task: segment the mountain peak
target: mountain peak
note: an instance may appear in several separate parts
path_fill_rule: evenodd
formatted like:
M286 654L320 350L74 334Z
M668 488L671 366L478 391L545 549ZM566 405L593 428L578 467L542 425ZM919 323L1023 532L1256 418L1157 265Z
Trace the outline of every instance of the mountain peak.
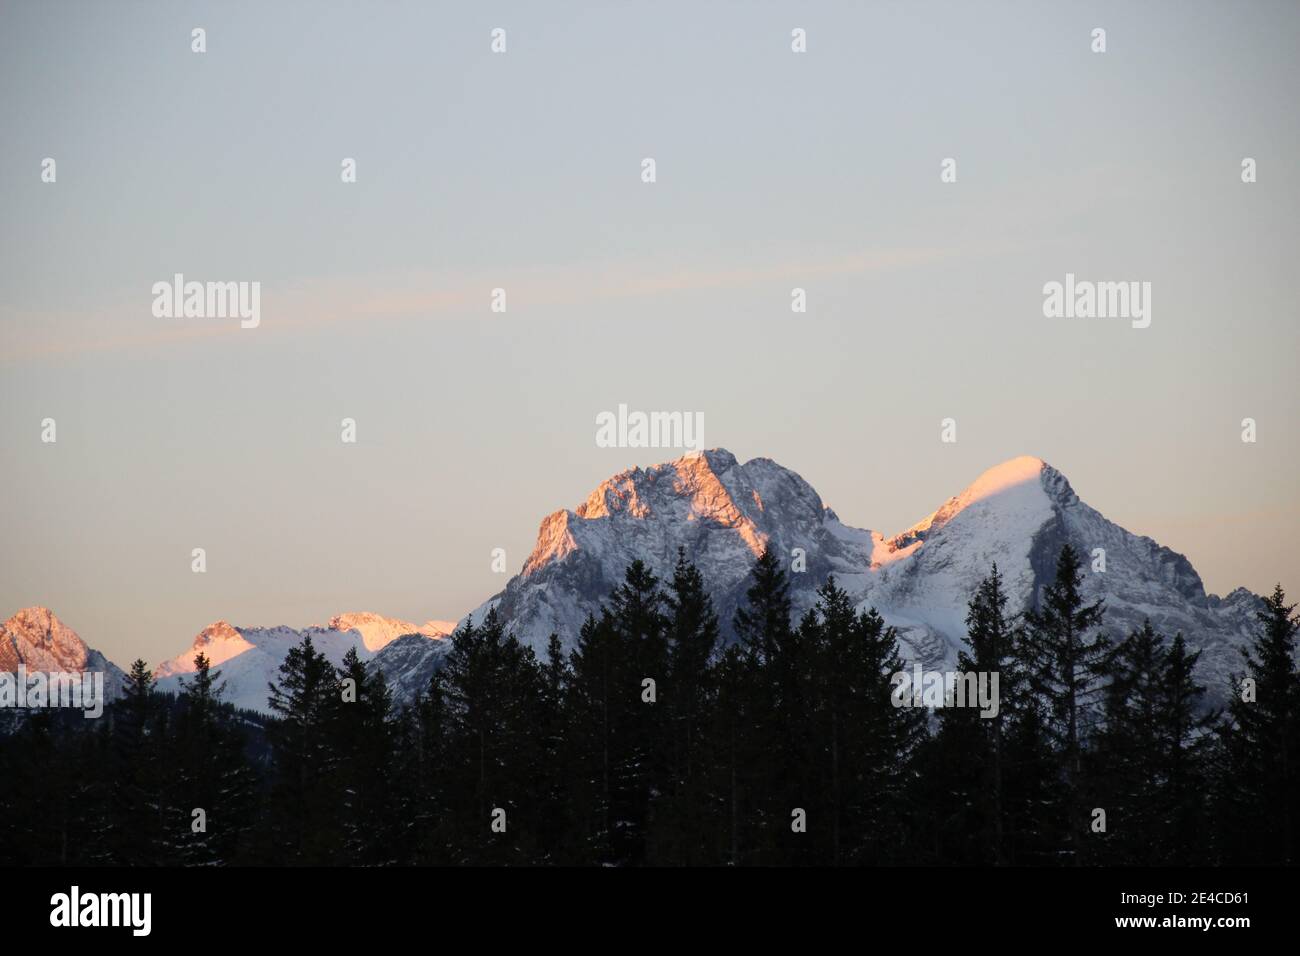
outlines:
M803 486L802 479L765 459L756 459L742 466L730 451L719 448L692 452L665 463L627 469L603 481L573 511L559 510L543 519L535 546L522 571L525 577L587 545L600 545L591 530L602 523L629 528L650 519L672 521L677 519L735 530L752 556L760 554L768 538L756 525L765 508L760 488L743 473L748 469L766 475L774 469Z
M60 630L70 630L57 616L51 609L43 606L31 606L19 610L6 622L6 626L15 625L22 627L25 631L39 631L47 634Z
M11 639L4 643L16 646L20 638L32 648L48 649L57 652L72 652L84 655L87 650L85 643L77 633L58 618L52 610L43 606L31 606L18 611L0 627L0 631Z
M90 648L77 632L60 620L52 610L41 605L21 609L0 626L0 672L14 672L23 664L29 671L68 672L99 670L105 673L111 698L119 690L121 672L99 652Z
M442 638L448 632L442 628L447 622L431 621L421 625L371 612L348 612L331 617L328 627L332 630L358 632L367 651L376 652L400 637L412 634L420 634L426 637Z
M1050 507L1051 499L1072 493L1065 478L1042 459L1030 454L1009 459L986 470L961 492L947 501L937 510L888 541L890 551L898 551L920 542L967 510L983 511L993 509L1002 514L1040 513Z
M986 494L996 493L1000 489L1038 478L1045 468L1049 467L1043 459L1030 455L1022 455L1004 461L986 470L968 487L967 492L978 488Z
M212 623L202 629L194 639L190 648L173 658L160 664L154 671L154 676L160 679L180 673L191 673L194 669L193 661L199 653L204 654L212 667L216 667L236 656L253 648L253 644L249 642L239 630L223 619Z

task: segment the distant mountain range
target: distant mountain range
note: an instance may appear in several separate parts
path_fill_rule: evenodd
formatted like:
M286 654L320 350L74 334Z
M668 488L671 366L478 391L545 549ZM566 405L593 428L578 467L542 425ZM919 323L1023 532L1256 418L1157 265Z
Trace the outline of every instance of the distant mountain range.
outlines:
M728 637L734 610L743 602L752 561L769 545L787 562L796 617L816 602L816 591L831 575L865 607L873 605L898 632L904 656L932 669L954 664L965 630L966 603L996 560L1015 612L1029 606L1052 576L1061 546L1070 542L1085 558L1084 597L1106 599L1105 630L1118 639L1147 619L1169 636L1181 630L1192 647L1203 650L1198 676L1217 698L1252 634L1261 598L1240 587L1223 598L1209 595L1186 557L1116 525L1080 499L1062 474L1038 458L1020 457L997 465L914 526L893 535L846 526L801 476L763 457L742 464L728 451L717 448L644 469L632 468L603 481L575 510L558 510L542 520L535 547L518 575L468 616L477 620L494 605L510 630L541 654L552 632L571 648L582 623L622 580L626 566L639 557L659 576L669 576L680 547L699 568L709 586ZM239 627L220 621L202 630L187 650L156 668L160 690L176 690L200 650L223 672L229 701L265 712L267 689L288 649L307 635L336 664L351 647L384 672L401 703L424 687L450 647L451 622L431 621L418 625L369 613L341 614L323 627ZM109 689L120 686L123 673L45 608L28 608L0 626L0 669L106 669ZM1097 549L1104 551L1105 571L1091 571Z

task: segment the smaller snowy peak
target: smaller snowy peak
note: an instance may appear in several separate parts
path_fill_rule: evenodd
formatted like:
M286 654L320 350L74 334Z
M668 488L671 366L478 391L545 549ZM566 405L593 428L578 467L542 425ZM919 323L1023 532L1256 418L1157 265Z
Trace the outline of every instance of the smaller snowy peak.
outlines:
M430 672L421 659L439 660L446 637L454 630L455 622L432 620L418 624L369 612L351 612L333 616L326 627L236 627L223 620L204 628L186 651L160 665L155 672L160 690L175 693L182 688L184 679L195 671L194 660L199 653L205 653L226 684L225 699L240 707L267 712L267 685L279 679L279 669L291 649L309 637L318 651L337 666L351 649L364 661L378 660L382 653L402 643L404 650L390 655L387 662L397 672L417 671L422 676Z
M412 634L420 634L426 637L441 637L450 632L442 628L447 622L430 622L420 625L398 619L390 618L370 612L350 612L334 616L329 622L328 628L337 631L356 631L368 651L377 652L398 638Z
M211 665L216 667L254 647L240 631L223 619L207 626L196 636L189 649L155 668L155 677L161 679L175 675L192 673L195 669L194 660L200 652L207 657Z

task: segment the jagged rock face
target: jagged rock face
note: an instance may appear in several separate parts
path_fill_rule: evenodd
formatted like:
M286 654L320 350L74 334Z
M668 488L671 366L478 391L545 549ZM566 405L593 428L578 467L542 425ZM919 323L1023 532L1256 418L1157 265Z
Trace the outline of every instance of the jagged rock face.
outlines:
M493 604L515 635L541 653L553 631L571 648L586 615L597 611L633 559L642 558L658 576L669 577L679 546L700 569L714 597L727 638L735 608L742 603L754 557L769 543L789 567L795 617L815 602L817 590L831 573L865 607L876 607L899 631L904 656L932 667L953 665L964 635L967 602L995 560L1005 579L1011 614L1032 605L1053 576L1060 547L1068 541L1085 560L1084 595L1106 600L1105 631L1118 640L1149 617L1155 627L1170 635L1182 630L1192 647L1204 649L1199 676L1218 695L1228 674L1239 667L1239 648L1250 638L1261 599L1240 589L1223 600L1208 595L1186 557L1123 529L1080 500L1062 474L1039 459L1025 456L996 466L921 522L892 537L845 526L801 477L765 458L741 464L725 450L712 450L649 468L628 470L604 482L576 509L556 512L543 520L536 546L520 574L472 615L477 620ZM795 573L795 547L806 552L806 570ZM1105 550L1105 571L1092 570L1096 549Z
M49 609L40 607L22 609L0 626L0 671L16 673L21 664L30 672L104 673L105 695L111 700L121 695L125 681L125 674L99 652L88 647L78 634L64 623Z
M816 589L832 571L845 576L865 574L869 560L856 537L865 533L843 528L803 478L767 459L755 459L742 465L725 449L693 454L649 469L633 468L602 483L574 510L557 511L543 520L535 549L506 589L472 614L476 621L493 604L516 636L542 654L554 631L571 648L587 614L595 611L623 579L626 566L640 558L660 578L670 579L679 547L699 567L711 589L725 629L730 632L732 614L743 598L751 565L767 543L786 556L799 547L807 554L807 571L793 578L796 608L811 606Z

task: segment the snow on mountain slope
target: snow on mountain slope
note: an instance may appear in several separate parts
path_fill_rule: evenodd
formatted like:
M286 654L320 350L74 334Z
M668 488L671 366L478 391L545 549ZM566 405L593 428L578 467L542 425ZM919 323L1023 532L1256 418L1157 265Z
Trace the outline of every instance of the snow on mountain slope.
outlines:
M1004 576L1011 614L1031 606L1052 578L1059 549L1068 541L1085 560L1084 595L1106 600L1105 630L1117 640L1149 618L1162 633L1183 632L1192 647L1204 650L1198 675L1218 698L1228 675L1241 667L1239 650L1254 634L1260 598L1241 588L1222 598L1207 594L1187 558L1116 525L1078 498L1066 477L1040 459L1026 456L997 465L916 525L890 537L845 525L802 477L766 458L741 463L728 451L715 448L647 468L631 468L601 483L574 510L559 510L543 519L533 551L504 589L470 614L476 621L495 605L508 628L542 655L553 631L571 648L586 615L597 612L633 560L641 559L662 579L670 578L679 548L699 567L712 594L725 638L731 638L734 611L743 603L753 560L769 544L787 565L795 619L816 602L816 591L832 573L862 608L875 607L898 629L904 657L932 667L952 666L964 635L966 603L995 560ZM318 649L337 665L349 648L385 671L399 704L410 702L450 651L452 622L411 623L368 613L339 614L325 627L235 627L221 620L200 632L189 649L156 669L160 689L176 691L201 650L223 674L228 701L265 713L268 691L288 650L309 633ZM0 628L0 669L105 669L110 688L120 688L124 675L43 607L20 611ZM1097 549L1105 551L1105 571L1092 569Z
M1148 617L1166 634L1182 631L1193 647L1204 648L1199 674L1217 694L1227 674L1240 664L1237 649L1248 639L1259 599L1241 589L1223 599L1206 595L1199 577L1185 557L1123 529L1080 500L1062 474L1036 457L1024 456L997 465L920 522L893 537L845 526L801 477L765 458L740 464L731 453L717 448L648 468L627 470L600 484L577 509L557 511L543 520L535 548L518 576L471 615L476 621L493 605L520 639L541 653L552 631L571 647L586 615L597 610L633 559L642 558L660 578L669 576L679 547L697 564L711 589L726 636L730 636L732 615L743 599L753 559L769 541L787 563L795 618L815 602L816 591L831 573L865 607L874 606L898 629L905 656L931 666L953 665L964 634L967 601L995 560L1006 581L1011 614L1030 606L1053 576L1060 547L1068 541L1085 559L1084 595L1107 600L1106 631L1118 640ZM1095 549L1105 549L1105 571L1092 571ZM795 574L795 548L804 549L807 569Z
M377 653L370 665L379 668L384 674L397 705L410 704L420 694L427 692L432 674L440 668L454 641L444 638L435 638L420 634L410 634L394 640Z
M101 653L89 647L75 631L64 623L47 607L29 607L19 611L0 626L0 672L16 673L20 664L29 672L66 672L70 673L103 672L105 695L111 700L120 695L125 681L125 674Z
M447 622L429 622L422 626L365 612L338 615L325 627L235 627L222 620L204 628L186 651L156 668L159 691L180 692L182 680L195 671L194 659L200 652L207 655L225 683L224 699L240 707L268 713L269 683L279 680L279 669L290 649L309 635L317 651L338 666L349 649L354 648L362 660L379 664L388 677L391 668L407 673L416 670L416 662L409 659L413 648L423 648L430 662L440 656L443 636L448 633ZM402 644L405 654L384 654L398 644ZM402 643L403 635L413 635L419 643Z
M1069 542L1084 560L1083 594L1087 600L1105 600L1104 630L1117 641L1148 619L1167 636L1182 631L1191 645L1204 650L1198 674L1216 696L1229 673L1241 666L1237 650L1250 636L1259 599L1240 589L1224 601L1206 595L1201 580L1184 556L1116 525L1080 499L1062 474L1038 458L1024 457L996 466L926 519L892 539L889 546L908 549L908 557L877 570L859 596L863 606L875 606L898 629L912 656L931 666L952 665L964 633L965 608L971 594L995 560L1005 579L1009 612L1016 613L1032 605L1053 576L1061 546Z

